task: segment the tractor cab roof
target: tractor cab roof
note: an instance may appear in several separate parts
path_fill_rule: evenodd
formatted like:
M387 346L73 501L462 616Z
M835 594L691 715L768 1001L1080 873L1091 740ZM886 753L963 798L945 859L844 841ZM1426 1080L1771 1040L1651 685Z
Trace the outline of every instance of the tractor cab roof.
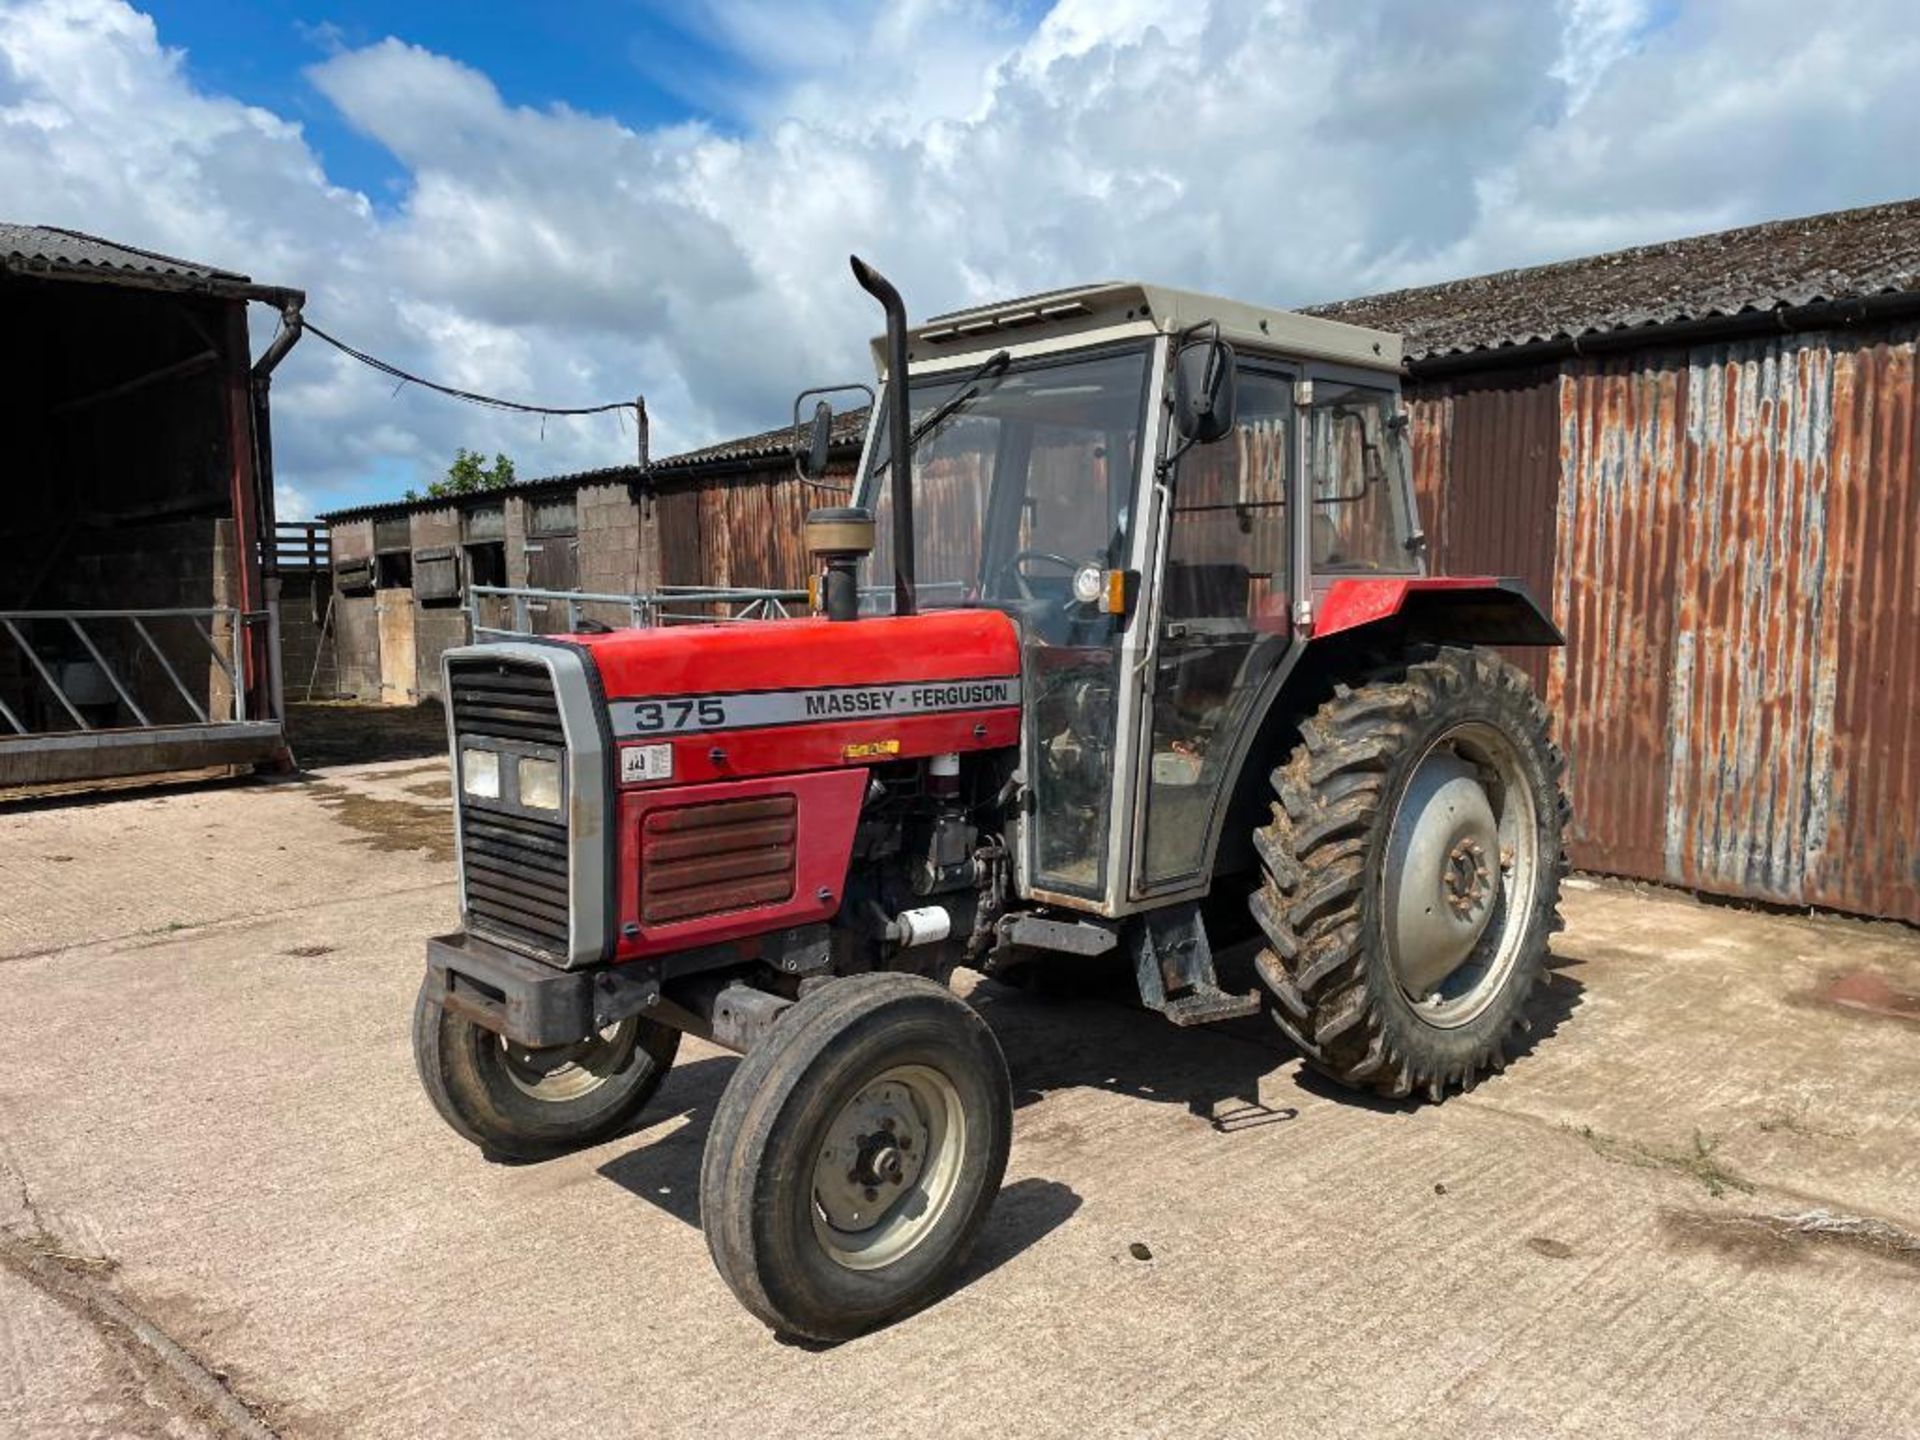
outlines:
M1239 347L1396 373L1401 369L1402 347L1400 335L1199 293L1136 282L1106 282L1012 299L937 316L908 332L909 363L941 368L948 359L1002 348L1031 353L1158 333L1175 333L1210 320L1218 323L1222 337ZM873 341L876 368L885 370L885 339Z

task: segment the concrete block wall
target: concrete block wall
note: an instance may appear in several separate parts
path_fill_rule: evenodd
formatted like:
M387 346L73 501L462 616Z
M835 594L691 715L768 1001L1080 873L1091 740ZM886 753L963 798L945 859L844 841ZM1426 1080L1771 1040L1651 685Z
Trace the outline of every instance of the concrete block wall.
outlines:
M576 493L579 581L582 590L616 594L631 593L640 588L641 544L639 513L625 484L585 486ZM584 617L615 626L628 624L629 612L626 606L589 605L582 607Z
M308 698L310 683L312 699L337 698L338 680L334 662L334 645L330 625L323 644L322 628L327 622L326 607L333 593L330 571L300 571L288 572L281 578L280 621L284 686L288 700L296 701Z

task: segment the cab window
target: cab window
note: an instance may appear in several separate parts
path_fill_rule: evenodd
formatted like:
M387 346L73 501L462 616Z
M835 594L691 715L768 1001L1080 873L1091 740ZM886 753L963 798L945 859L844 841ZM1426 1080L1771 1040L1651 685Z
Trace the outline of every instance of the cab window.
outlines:
M1407 574L1418 568L1410 542L1412 527L1398 470L1403 452L1397 397L1389 390L1317 381L1308 415L1311 557L1315 571Z

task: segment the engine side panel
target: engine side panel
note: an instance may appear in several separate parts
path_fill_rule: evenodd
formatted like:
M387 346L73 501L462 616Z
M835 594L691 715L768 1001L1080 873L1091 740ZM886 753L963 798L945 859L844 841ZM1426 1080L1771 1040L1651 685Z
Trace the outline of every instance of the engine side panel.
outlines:
M831 918L842 901L854 833L869 775L865 767L621 793L618 800L617 962L714 944Z

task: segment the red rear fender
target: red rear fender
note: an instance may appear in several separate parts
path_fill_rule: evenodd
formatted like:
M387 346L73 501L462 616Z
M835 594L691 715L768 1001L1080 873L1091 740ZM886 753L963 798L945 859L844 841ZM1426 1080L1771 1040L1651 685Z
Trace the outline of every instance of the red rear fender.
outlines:
M1316 642L1390 621L1398 625L1407 639L1439 643L1562 646L1565 638L1519 579L1492 577L1394 577L1390 578L1343 578L1333 582L1315 608L1313 638Z

